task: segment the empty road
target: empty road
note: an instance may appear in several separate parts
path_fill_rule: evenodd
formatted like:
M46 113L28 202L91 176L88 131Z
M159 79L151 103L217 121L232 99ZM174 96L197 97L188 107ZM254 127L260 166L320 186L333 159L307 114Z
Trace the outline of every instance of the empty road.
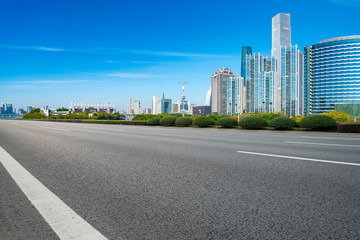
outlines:
M89 124L4 120L0 120L0 239L202 239L360 239L360 134L265 131L250 131L235 129L212 129Z

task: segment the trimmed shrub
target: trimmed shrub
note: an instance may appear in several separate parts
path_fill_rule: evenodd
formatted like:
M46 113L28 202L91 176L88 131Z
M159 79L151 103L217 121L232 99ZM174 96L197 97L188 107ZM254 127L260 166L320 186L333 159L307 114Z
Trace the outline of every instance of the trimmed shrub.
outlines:
M154 118L153 118L147 121L147 125L151 125L155 126L156 125L160 125L160 121L161 119L157 117L156 117Z
M268 125L270 127L272 127L277 130L282 130L291 129L295 127L296 126L296 122L292 119L288 117L282 116L280 117L278 117L271 120Z
M193 120L193 125L199 127L207 127L211 125L214 125L215 123L215 122L212 118L204 116L201 116Z
M168 116L163 118L160 120L160 125L165 126L174 126L177 118L172 116Z
M216 125L220 125L222 127L227 128L231 128L237 126L238 124L237 120L233 119L235 118L229 117L225 117L221 118L216 121Z
M304 117L299 123L299 126L305 128L312 130L327 130L334 129L337 127L337 123L336 120L329 116L323 115L312 115Z
M193 121L193 119L189 117L180 117L176 119L175 124L177 126L184 127L192 125Z
M346 133L360 133L360 123L358 122L349 122L345 123L338 123L337 131L339 132Z
M352 117L348 114L343 112L332 111L328 111L330 112L323 112L322 115L325 115L333 118L338 122L349 122L354 121L350 118Z
M242 118L239 122L239 126L245 129L261 129L267 126L267 122L264 118L256 116L249 116Z

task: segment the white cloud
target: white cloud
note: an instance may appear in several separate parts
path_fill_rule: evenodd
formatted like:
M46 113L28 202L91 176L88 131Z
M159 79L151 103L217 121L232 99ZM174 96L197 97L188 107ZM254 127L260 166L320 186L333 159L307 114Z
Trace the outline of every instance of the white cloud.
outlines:
M10 49L21 50L31 50L48 51L66 51L65 49L57 48L44 47L32 46L26 46L10 45L0 45L0 48Z

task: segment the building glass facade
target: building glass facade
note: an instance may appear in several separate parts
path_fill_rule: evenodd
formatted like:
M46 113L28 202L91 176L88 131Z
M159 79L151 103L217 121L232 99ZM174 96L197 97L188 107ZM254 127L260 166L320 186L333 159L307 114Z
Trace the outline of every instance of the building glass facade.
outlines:
M305 74L304 81L305 88L304 95L304 110L306 115L317 114L328 111L334 110L335 104L360 102L360 35L356 36L350 36L337 38L321 41L316 44L311 46L307 46L304 50L305 57L304 62L304 70Z

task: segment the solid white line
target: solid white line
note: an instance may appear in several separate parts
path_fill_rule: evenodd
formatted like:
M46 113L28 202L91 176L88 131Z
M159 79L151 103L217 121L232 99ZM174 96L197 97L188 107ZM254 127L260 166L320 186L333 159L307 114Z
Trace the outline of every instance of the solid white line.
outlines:
M61 131L68 131L68 132L71 130L65 129L55 128L49 127L45 127L41 126L41 128L48 129L56 130Z
M88 240L92 239L96 240L101 239L107 239L63 202L32 175L1 147L0 148L0 161L30 201L36 208L58 236L60 239L69 240Z
M360 166L360 164L359 163L343 162L327 160L315 159L310 158L306 158L290 156L278 155L262 153L252 152L240 151L236 151L239 153L250 154L254 155L267 156L281 158L295 159L299 160L308 161L318 162L336 164L347 165L356 166Z
M323 137L307 136L301 136L301 138L308 138L321 139L325 139L340 140L351 140L360 141L360 138L343 138L339 137L341 138L335 137Z
M288 141L284 141L285 143L298 144L316 145L332 146L348 147L360 147L360 145L352 145L336 144L321 143L317 143L303 142L296 142Z

